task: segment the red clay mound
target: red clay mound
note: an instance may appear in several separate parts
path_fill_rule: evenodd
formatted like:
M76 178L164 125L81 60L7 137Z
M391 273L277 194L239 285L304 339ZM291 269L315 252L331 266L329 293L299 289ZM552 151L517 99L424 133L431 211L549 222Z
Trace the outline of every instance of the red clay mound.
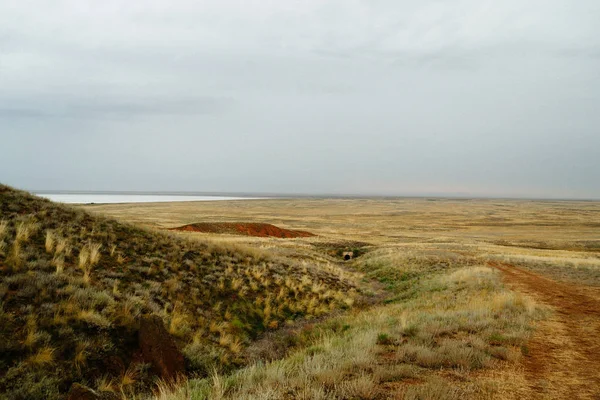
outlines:
M216 233L234 234L261 237L295 238L300 237L311 237L316 235L309 232L303 231L291 230L280 228L271 224L261 223L196 223L170 229L173 230L193 232Z

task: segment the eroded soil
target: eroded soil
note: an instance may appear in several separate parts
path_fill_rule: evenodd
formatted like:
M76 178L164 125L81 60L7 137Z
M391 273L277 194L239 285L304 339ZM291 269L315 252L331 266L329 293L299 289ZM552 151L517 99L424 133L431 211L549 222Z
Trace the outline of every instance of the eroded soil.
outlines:
M303 237L311 237L316 235L309 232L296 230L283 229L271 224L261 223L196 223L170 229L175 230L193 232L232 234L260 237L294 238Z

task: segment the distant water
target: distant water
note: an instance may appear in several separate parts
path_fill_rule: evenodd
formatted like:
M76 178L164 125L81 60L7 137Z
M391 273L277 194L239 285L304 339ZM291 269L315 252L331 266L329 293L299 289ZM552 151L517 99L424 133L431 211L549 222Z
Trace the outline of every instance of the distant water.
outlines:
M51 200L56 202L72 204L87 204L91 203L102 204L129 203L173 202L206 201L241 200L257 199L258 198L242 197L214 196L184 195L162 194L99 194L85 193L81 194L71 193L36 193L37 195Z

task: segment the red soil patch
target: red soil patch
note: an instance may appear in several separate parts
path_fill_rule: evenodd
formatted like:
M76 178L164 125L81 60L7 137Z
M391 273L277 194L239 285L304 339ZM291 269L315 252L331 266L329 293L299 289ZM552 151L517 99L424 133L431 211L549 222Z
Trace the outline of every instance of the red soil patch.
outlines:
M316 235L306 231L291 230L280 228L271 224L261 223L196 223L170 229L172 230L209 233L234 234L261 237L295 238L302 237L311 237Z

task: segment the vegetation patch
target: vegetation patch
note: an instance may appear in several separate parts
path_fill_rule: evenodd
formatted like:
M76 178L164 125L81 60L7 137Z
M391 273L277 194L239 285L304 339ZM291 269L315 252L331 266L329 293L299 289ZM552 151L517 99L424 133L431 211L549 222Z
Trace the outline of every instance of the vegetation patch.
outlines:
M311 335L304 337L304 346L283 359L265 363L260 362L227 375L214 374L211 378L190 381L176 387L161 386L155 395L160 400L207 399L258 399L269 398L370 399L391 398L424 399L434 398L451 399L492 397L495 389L474 378L471 372L515 361L522 355L521 348L530 338L532 321L541 315L541 311L530 298L509 291L503 287L498 272L488 267L467 264L476 262L470 259L461 260L468 266L447 265L442 268L428 255L404 254L396 249L387 249L369 256L356 267L362 270L377 265L373 277L386 278L394 270L414 272L410 287L392 286L396 301L349 315L337 317L311 328Z
M336 268L273 258L263 252L247 251L240 247L213 245L183 238L171 233L147 230L88 213L80 209L51 202L5 186L0 187L0 396L13 399L61 398L76 381L96 389L114 391L130 396L151 386L153 367L140 357L139 334L141 316L156 315L184 355L187 372L203 376L214 370L225 372L244 363L241 351L262 333L299 318L310 318L324 315L335 309L351 307L360 295L356 283L349 274L339 274Z

